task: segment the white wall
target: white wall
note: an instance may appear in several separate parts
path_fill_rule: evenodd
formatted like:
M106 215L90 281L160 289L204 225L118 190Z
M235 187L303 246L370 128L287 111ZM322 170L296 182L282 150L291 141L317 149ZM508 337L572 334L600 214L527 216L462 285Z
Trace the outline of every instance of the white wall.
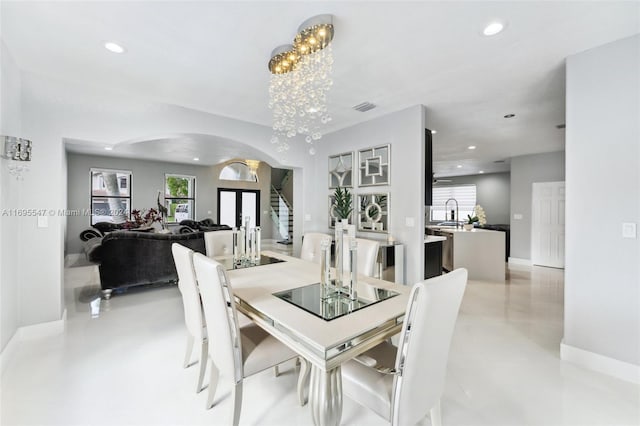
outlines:
M537 182L565 181L565 151L556 152L520 156L511 158L511 182L510 189L511 193L510 248L510 257L525 259L531 259L531 227L532 205L532 183ZM513 219L516 213L522 215L522 219Z
M22 136L34 141L32 169L21 184L22 206L26 208L53 210L64 209L67 204L67 174L63 139L76 139L106 144L114 144L132 140L153 139L159 136L195 133L215 136L247 144L265 153L265 157L278 166L287 165L296 168L296 194L304 205L302 185L307 183L306 168L311 161L302 146L296 146L284 157L275 158L273 146L269 142L272 130L267 127L175 106L150 102L120 91L101 89L79 82L62 82L43 78L32 73L22 72L21 114L22 122ZM18 278L7 284L20 291L18 309L21 313L19 325L27 325L60 319L63 308L63 261L66 218L56 215L48 217L48 228L36 228L36 218L27 218L22 222L20 238L11 247L17 254L15 266L19 272ZM302 220L298 216L294 222L294 233L302 234ZM293 248L299 251L299 242Z
M418 105L326 135L317 145L317 151L312 190L304 192L313 200L305 204L314 207L304 212L312 216L312 221L304 228L328 233L328 196L334 192L328 189L328 156L354 150L357 159L357 150L387 144L391 144L391 184L387 186L352 188L356 205L358 193L390 192L389 211L390 216L389 231L393 238L405 245L405 284L413 284L423 279L424 257L424 148L425 114L423 106ZM366 233L357 233L361 237L375 239L386 239L386 234ZM406 219L414 220L414 227L407 226Z
M15 216L6 216L1 213L20 207L20 199L21 183L9 175L7 167L8 160L2 159L0 163L0 215L0 351L2 351L20 325L19 297L18 276L19 253L16 249L16 243L20 238L20 226L23 218ZM21 100L20 96L21 84L20 72L13 58L4 43L0 39L0 135L22 136L21 115ZM0 150L5 149L0 144Z
M566 255L564 344L638 366L640 362L640 239L622 239L622 226L623 222L640 223L640 36L635 36L570 56L567 61L566 217Z

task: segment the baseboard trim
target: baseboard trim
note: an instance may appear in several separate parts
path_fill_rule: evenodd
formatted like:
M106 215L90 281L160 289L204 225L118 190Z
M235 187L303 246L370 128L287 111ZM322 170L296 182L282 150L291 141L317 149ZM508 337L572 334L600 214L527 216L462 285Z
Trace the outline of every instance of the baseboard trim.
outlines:
M11 361L15 356L18 349L20 337L20 327L15 332L11 338L7 343L5 347L0 354L0 376L2 376L7 369Z
M72 265L85 258L85 255L82 253L70 253L65 256L64 266L67 267L70 265Z
M19 329L20 333L20 340L30 340L60 334L64 332L66 324L67 310L65 309L60 320L57 320L48 322L40 323L22 327Z
M571 362L587 369L595 371L623 380L637 384L640 384L640 366L632 364L569 345L561 341L560 350L560 356L562 360Z
M11 362L17 352L21 342L24 341L62 334L66 327L67 311L65 308L60 320L51 321L27 326L19 327L0 354L0 376L2 376Z
M525 266L532 266L532 263L530 259L517 258L513 257L509 257L508 260L508 264L512 265Z

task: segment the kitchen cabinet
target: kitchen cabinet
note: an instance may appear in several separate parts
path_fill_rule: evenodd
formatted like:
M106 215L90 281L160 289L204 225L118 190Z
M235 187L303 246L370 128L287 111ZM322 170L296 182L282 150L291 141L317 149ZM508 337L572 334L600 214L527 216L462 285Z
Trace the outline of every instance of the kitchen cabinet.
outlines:
M433 202L433 198L432 194L433 190L433 152L432 135L431 130L425 128L425 163L425 191L424 206L431 206Z
M424 279L432 278L442 274L442 257L443 241L441 241L439 237L425 237L424 270Z

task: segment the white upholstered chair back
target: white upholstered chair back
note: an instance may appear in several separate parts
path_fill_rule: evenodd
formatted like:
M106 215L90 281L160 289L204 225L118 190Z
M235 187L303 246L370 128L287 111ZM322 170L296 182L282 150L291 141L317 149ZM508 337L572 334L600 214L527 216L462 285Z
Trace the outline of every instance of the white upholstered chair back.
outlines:
M194 337L201 340L206 338L201 303L192 261L194 252L190 249L175 242L172 246L172 252L178 276L178 287L181 293L184 309L185 321L188 332Z
M233 235L234 231L230 230L223 230L219 231L210 231L204 233L205 248L207 257L213 258L217 256L232 255L233 253Z
M311 261L316 263L320 263L320 259L321 245L323 239L327 239L331 242L331 236L327 234L310 232L304 234L304 235L300 257L301 259Z
M193 260L203 305L205 318L208 324L209 342L209 355L219 371L229 374L233 373L234 383L242 382L243 374L242 348L233 293L225 271L221 264L201 254L195 253Z
M395 370L402 373L395 378L391 402L392 409L391 418L394 425L414 424L421 420L439 400L444 388L447 363L450 345L459 309L467 281L467 269L457 269L447 274L416 284L412 289L397 351Z
M360 274L371 277L375 275L375 265L376 265L379 248L379 242L372 240L356 238L357 246L357 273ZM343 243L343 252L344 254L343 269L348 270L350 267L350 256L349 258L350 242L352 239L345 236Z

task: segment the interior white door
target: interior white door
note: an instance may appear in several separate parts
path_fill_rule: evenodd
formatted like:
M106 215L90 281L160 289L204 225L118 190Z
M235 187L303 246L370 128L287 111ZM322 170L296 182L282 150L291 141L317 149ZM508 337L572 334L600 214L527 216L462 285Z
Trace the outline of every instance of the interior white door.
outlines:
M532 261L534 265L564 268L565 244L565 182L544 182L542 183L533 183L532 198L532 230L531 234L532 246Z

